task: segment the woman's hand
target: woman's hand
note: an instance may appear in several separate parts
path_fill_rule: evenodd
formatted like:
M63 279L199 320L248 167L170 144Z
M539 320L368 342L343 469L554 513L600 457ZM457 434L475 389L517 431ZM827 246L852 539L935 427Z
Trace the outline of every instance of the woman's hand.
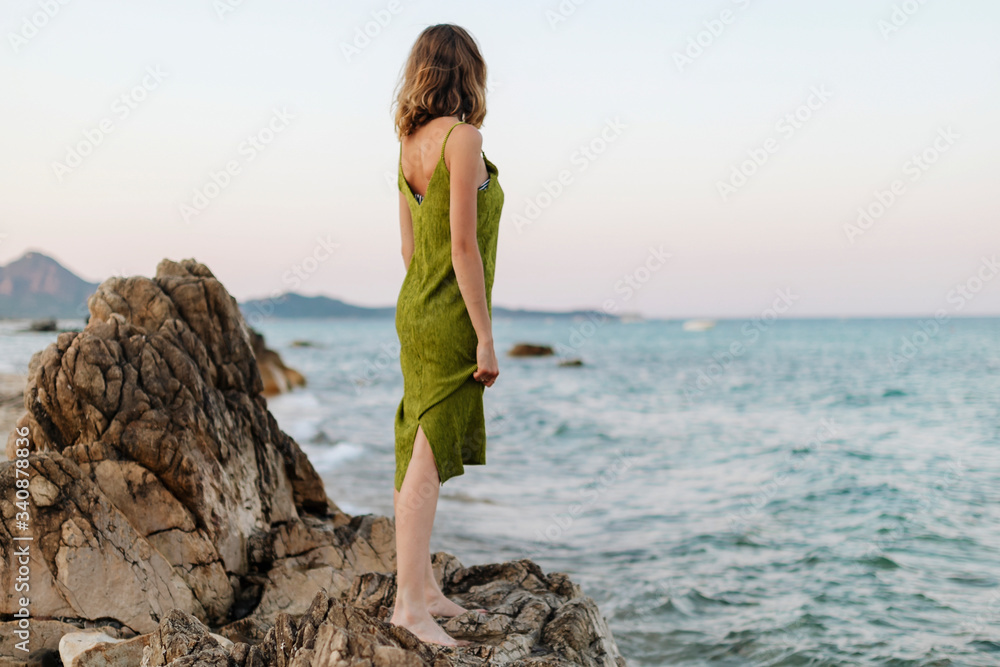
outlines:
M480 342L477 347L477 370L473 373L473 378L483 383L487 387L491 387L499 373L498 364L494 348L493 341L489 340L490 341Z

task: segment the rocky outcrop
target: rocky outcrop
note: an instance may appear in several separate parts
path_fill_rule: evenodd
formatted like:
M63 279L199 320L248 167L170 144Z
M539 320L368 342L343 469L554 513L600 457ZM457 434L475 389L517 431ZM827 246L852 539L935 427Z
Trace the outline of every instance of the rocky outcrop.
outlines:
M244 667L256 665L285 665L292 667L327 665L407 667L411 666L454 665L458 666L513 665L616 667L624 664L594 603L562 574L545 575L530 559L499 565L464 568L448 554L436 554L436 565L447 569L443 584L469 606L488 605L493 610L486 614L470 612L448 620L443 626L453 636L471 641L473 646L456 649L424 644L408 631L389 624L395 583L394 574L373 572L355 577L348 594L333 598L321 589L301 614L278 613L264 632L248 637L228 627L229 637L214 634L194 616L177 610L170 611L154 632L128 641L111 640L79 654L78 667L104 667L111 657L143 654L141 665L169 665L181 656L198 664ZM85 641L94 641L80 632Z
M250 329L251 343L262 379L263 385L263 395L268 397L287 392L295 387L306 386L306 381L303 375L297 371L286 366L278 353L266 347L264 336L255 330Z
M6 445L9 460L0 466L0 636L14 636L22 601L15 594L15 579L30 573L31 651L54 651L68 628L102 631L115 640L77 646L73 664L113 664L113 656L142 656L143 665L253 665L362 664L375 665L624 664L597 606L561 573L545 574L530 560L465 568L450 554L435 554L434 567L444 592L469 607L485 606L493 611L481 617L474 611L442 623L453 634L474 640L477 645L456 650L425 645L405 630L386 624L394 595L394 529L390 517L344 514L326 495L321 480L297 444L280 429L267 408L250 334L234 301L206 267L194 261L162 261L154 278L118 277L106 280L88 300L91 316L82 332L66 332L31 360L22 414ZM27 481L28 509L17 505L16 493ZM25 570L16 563L26 545Z
M89 299L90 321L82 332L67 332L31 360L24 404L27 411L17 426L29 434L27 450L39 453L28 458L33 481L35 564L32 574L43 594L33 596L34 614L85 618L110 617L138 632L150 632L169 608L180 608L216 625L228 621L234 605L246 605L242 578L260 571L272 531L300 524L302 512L326 516L337 509L326 497L322 482L296 443L279 429L261 394L262 386L246 327L233 299L204 265L163 261L155 279L115 277L105 281ZM0 486L12 490L16 481L13 467L0 472ZM11 613L11 586L5 587L0 613ZM10 433L7 458L15 458L16 433ZM13 493L5 493L0 501L6 517Z

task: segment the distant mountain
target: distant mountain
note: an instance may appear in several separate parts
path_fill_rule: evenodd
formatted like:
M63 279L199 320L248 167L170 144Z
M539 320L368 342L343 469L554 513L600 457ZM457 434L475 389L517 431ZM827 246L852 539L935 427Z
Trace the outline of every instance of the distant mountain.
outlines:
M39 252L30 251L0 269L0 319L11 318L87 318L86 300L96 289L98 285L81 279L52 258Z
M240 309L246 318L256 317L299 318L374 317L392 315L395 311L394 307L373 308L351 305L340 300L324 296L305 296L290 292L271 298L249 300L239 305Z
M273 298L249 300L239 305L245 317L252 319L257 317L292 318L361 318L394 316L395 307L367 307L348 304L340 300L324 296L305 296L294 293L285 293ZM582 317L599 312L584 310L562 311L548 311L517 309L509 309L497 306L493 308L493 317Z

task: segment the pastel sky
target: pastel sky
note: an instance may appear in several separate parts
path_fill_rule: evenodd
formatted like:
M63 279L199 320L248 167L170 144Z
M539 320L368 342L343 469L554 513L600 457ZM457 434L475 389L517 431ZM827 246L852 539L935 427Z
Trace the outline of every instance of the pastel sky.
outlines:
M783 290L795 296L791 316L924 316L943 309L954 315L1000 314L1000 98L1000 4L993 0L850 0L805 3L801 0L462 2L407 0L348 2L237 0L6 0L0 7L0 263L33 249L47 252L90 281L118 274L152 274L159 259L193 257L209 266L237 298L261 297L292 289L372 306L394 304L403 276L395 179L398 151L390 110L393 88L412 42L427 25L444 22L461 24L477 38L488 64L491 84L483 144L506 194L492 302L502 306L556 309L614 307L655 317L747 317L763 312Z

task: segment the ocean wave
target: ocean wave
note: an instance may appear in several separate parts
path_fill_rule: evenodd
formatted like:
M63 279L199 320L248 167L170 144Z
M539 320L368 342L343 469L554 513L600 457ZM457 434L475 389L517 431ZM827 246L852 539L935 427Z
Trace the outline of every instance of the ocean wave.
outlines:
M318 473L329 472L341 468L345 463L363 456L365 452L365 448L357 444L342 441L332 445L327 444L321 445L311 444L307 442L300 443L300 447L307 456Z

